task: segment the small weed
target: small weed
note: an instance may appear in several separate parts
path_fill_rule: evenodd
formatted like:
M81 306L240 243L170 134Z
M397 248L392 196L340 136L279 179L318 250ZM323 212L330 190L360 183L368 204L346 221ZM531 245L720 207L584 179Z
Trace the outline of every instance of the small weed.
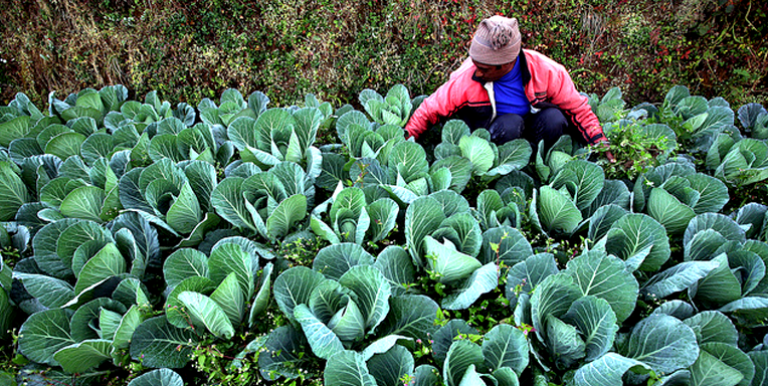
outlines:
M633 122L632 124L615 127L608 135L610 146L597 146L593 149L603 156L598 162L605 172L606 179L625 179L634 181L640 174L645 173L648 169L659 165L663 158L659 156L670 150L670 144L666 139L650 135L641 128L639 123ZM609 151L613 154L616 162L610 162L605 158L604 154Z
M10 339L10 344L6 345L0 352L0 381L2 381L4 375L7 374L9 375L18 374L21 368L28 364L30 362L26 358L17 351L18 347L18 339L19 337L18 332L16 329L9 331Z
M328 242L320 238L301 238L290 242L284 243L277 249L277 255L288 264L289 267L300 266L306 266L311 268L315 257L318 251L328 244Z

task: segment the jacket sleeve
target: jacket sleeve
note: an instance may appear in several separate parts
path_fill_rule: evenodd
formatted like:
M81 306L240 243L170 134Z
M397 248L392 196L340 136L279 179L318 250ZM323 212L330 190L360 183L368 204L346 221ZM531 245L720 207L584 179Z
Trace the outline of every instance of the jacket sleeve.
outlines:
M595 144L602 141L608 141L605 135L597 117L592 111L586 96L578 93L572 80L564 67L558 65L558 69L552 76L548 89L550 100L566 113L569 119L573 122L588 144Z
M465 92L458 85L458 77L450 80L437 89L433 94L426 98L412 116L407 124L405 128L409 136L416 138L424 132L431 126L451 116L467 103L467 97Z

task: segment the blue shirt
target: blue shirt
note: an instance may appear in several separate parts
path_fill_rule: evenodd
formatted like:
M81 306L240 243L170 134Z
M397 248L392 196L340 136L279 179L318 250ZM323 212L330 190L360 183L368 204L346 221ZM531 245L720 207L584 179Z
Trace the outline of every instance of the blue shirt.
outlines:
M523 117L530 112L530 103L525 95L524 88L520 66L520 60L517 60L512 70L493 84L496 104L497 116L513 113Z

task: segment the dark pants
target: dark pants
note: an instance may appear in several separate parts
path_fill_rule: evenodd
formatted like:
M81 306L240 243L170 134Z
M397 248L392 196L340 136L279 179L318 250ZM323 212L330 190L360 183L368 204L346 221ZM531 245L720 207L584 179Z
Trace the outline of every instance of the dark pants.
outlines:
M518 138L524 138L528 140L535 150L542 139L545 143L545 150L552 146L563 134L567 132L569 124L562 111L557 108L551 107L543 109L536 114L527 114L525 118L515 114L507 114L499 116L491 123L489 130L492 141L498 145L505 143Z

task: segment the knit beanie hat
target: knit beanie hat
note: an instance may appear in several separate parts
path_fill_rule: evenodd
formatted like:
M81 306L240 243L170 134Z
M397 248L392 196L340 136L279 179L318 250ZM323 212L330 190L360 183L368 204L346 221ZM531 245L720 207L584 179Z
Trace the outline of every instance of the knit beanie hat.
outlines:
M500 65L512 62L516 59L519 54L521 45L521 37L517 20L516 18L508 18L501 16L493 16L482 21L473 37L470 47L469 52L470 57L477 62L489 65Z

